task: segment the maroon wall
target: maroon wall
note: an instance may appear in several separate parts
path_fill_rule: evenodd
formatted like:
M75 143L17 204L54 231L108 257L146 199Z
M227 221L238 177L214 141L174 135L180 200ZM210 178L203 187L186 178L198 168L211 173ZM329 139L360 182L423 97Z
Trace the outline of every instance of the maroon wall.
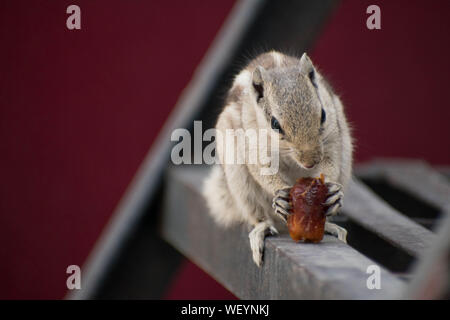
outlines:
M228 13L234 1L118 1L16 1L0 1L0 177L0 298L61 298L65 295L66 267L71 264L82 265L151 144L161 126ZM71 3L81 6L82 30L72 32L66 28L66 9Z
M445 0L437 1L367 1L353 0L343 2L329 22L314 48L312 58L329 77L344 101L351 121L355 130L356 142L356 160L364 161L378 156L420 158L435 164L450 164L450 127L448 122L450 118L449 78L450 68L450 2ZM367 7L375 2L381 7L381 30L367 30L365 21L369 15L365 13Z

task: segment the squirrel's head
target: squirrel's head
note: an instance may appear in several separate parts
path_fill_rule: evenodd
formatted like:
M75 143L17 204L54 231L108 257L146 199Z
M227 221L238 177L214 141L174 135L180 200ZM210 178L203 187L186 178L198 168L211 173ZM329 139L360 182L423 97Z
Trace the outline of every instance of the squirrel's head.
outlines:
M280 139L280 151L287 153L301 166L308 169L318 164L323 158L323 147L326 136L335 128L336 116L332 95L327 85L312 63L306 52L301 58L298 64L285 67L275 68L267 70L260 66L256 67L251 77L257 105L262 109L267 121L267 125L278 132Z

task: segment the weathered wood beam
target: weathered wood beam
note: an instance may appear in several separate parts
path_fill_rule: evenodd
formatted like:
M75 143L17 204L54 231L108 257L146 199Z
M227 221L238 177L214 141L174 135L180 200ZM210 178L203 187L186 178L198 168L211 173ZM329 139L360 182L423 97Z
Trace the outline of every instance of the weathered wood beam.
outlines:
M343 210L344 214L363 226L367 229L372 231L395 246L404 250L413 256L417 256L430 245L434 237L433 233L402 214L390 206L366 186L357 179L353 179L345 195Z
M447 299L450 291L450 284L448 276L450 273L450 258L449 254L450 248L450 210L446 210L440 219L440 223L437 228L437 235L430 249L425 252L421 258L416 264L414 268L414 276L409 284L404 287L404 292L400 293L402 298L411 299Z
M429 204L438 208L443 211L450 206L450 183L446 177L423 161L415 160L404 160L380 159L361 166L358 170L358 174L364 177L371 178L382 178L391 185L405 191Z
M367 288L367 266L377 264L361 254L353 248L331 236L326 236L320 244L294 243L285 232L279 236L266 238L265 244L264 265L259 269L252 261L248 237L248 230L242 226L236 226L225 230L217 226L208 213L200 189L207 170L201 167L177 167L169 170L168 174L166 195L171 195L164 200L164 208L160 226L162 236L183 254L193 261L237 296L244 299L372 299L381 298L385 299L397 296L399 291L403 288L404 282L381 266L382 285L380 290L371 290Z

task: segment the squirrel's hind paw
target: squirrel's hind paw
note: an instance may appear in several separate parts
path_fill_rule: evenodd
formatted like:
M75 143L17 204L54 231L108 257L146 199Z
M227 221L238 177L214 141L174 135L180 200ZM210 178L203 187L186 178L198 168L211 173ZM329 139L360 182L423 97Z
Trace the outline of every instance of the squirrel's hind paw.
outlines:
M255 225L253 229L249 234L250 244L253 260L259 268L262 264L264 248L264 240L265 236L269 234L274 235L278 234L277 230L271 223L267 221L263 221Z
M347 243L347 230L342 227L338 226L337 224L331 223L327 221L325 224L325 230L326 232L331 234L336 237L340 240L346 243Z

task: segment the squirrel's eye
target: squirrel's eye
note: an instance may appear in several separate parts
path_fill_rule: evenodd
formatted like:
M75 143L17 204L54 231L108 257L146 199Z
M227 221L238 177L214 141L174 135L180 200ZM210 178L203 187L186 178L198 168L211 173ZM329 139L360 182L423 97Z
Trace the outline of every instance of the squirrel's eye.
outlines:
M323 124L325 122L326 118L326 114L324 109L322 107L321 116L321 124Z
M275 130L277 130L280 132L278 133L283 133L283 130L282 130L280 125L278 121L275 117L272 117L271 120L271 128Z
M259 102L262 97L263 99L263 92L264 94L263 86L261 84L257 84L253 83L253 86L257 94L257 102Z

